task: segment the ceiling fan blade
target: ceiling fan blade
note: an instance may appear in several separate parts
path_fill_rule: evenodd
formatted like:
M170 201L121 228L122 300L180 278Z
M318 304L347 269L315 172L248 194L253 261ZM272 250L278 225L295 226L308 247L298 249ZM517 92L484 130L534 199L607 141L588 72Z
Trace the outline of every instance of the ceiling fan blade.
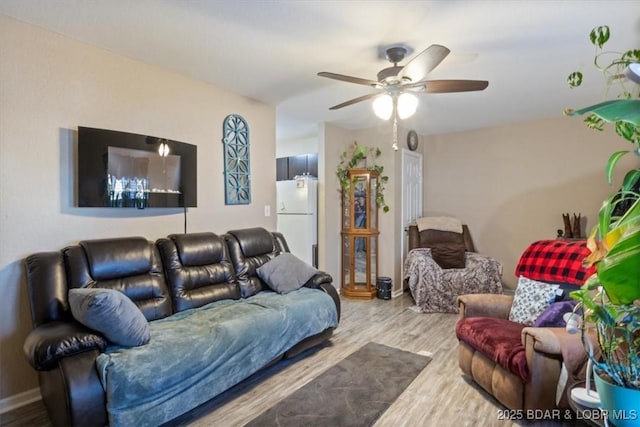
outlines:
M370 99L379 95L381 94L379 93L372 93L374 94L369 94L352 99L336 105L329 108L331 110L336 110L350 105Z
M337 80L364 85L375 87L379 87L379 83L376 81L355 77L339 74L328 72L319 72L317 75L319 76Z
M424 87L422 90L428 93L446 93L455 92L478 91L484 90L490 82L481 80L426 80L403 85L402 87L410 89Z
M433 44L419 54L406 64L402 70L398 73L398 77L402 78L407 77L413 82L417 82L421 80L439 64L440 64L451 51L446 47L441 45Z

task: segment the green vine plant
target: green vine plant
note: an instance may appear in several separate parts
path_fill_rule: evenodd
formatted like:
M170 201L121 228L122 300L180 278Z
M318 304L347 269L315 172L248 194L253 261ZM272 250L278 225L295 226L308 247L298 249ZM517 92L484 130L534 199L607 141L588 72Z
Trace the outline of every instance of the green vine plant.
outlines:
M631 49L624 52L607 51L602 48L609 40L611 35L610 28L606 25L593 28L589 36L591 42L595 48L593 64L596 69L600 71L605 81L604 100L612 97L611 91L614 87L618 91L613 100L606 101L580 110L567 109L563 112L567 115L577 115L588 114L584 121L589 128L600 131L604 129L605 124L611 122L615 124L615 130L618 135L636 146L632 150L620 151L612 154L607 163L606 172L607 182L611 184L613 172L616 164L624 154L633 152L640 157L640 127L638 123L640 116L640 86L626 78L624 71L629 64L640 62L640 49ZM584 78L583 72L573 71L567 78L568 85L572 88L576 88L582 85ZM626 177L623 189L628 191L636 182L638 177Z
M350 182L348 178L348 170L356 168L371 170L377 172L379 176L376 182L376 202L377 206L382 208L383 212L389 212L390 208L386 203L384 197L385 184L389 181L389 176L383 175L384 167L375 163L377 158L381 155L381 150L377 148L360 145L355 140L354 143L345 151L340 155L340 162L337 167L336 173L340 182L340 187L339 191L348 191L350 187Z

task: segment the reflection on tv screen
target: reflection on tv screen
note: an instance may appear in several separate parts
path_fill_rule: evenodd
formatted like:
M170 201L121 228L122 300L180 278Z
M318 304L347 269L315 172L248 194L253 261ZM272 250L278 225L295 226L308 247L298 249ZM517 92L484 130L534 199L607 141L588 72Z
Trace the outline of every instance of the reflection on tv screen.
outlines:
M154 152L108 146L107 176L106 183L110 207L123 207L128 206L145 207L150 193L174 193L179 194L180 180L180 155L161 155Z

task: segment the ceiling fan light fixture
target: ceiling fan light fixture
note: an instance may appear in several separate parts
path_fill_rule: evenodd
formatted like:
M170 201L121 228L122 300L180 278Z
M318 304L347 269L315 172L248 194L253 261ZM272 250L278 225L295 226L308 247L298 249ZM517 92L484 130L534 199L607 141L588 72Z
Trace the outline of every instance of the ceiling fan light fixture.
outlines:
M418 105L418 99L415 95L408 93L402 93L398 98L397 108L397 112L400 119L405 119L411 117L416 112Z
M380 118L384 120L388 120L391 118L393 111L393 101L392 97L388 94L384 94L379 96L374 100L372 105L375 115Z

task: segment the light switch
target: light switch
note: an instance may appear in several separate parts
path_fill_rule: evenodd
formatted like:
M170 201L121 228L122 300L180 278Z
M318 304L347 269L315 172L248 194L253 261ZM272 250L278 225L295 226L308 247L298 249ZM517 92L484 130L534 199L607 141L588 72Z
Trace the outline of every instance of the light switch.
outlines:
M264 208L264 215L265 217L269 217L271 213L271 209L270 205L265 205Z

